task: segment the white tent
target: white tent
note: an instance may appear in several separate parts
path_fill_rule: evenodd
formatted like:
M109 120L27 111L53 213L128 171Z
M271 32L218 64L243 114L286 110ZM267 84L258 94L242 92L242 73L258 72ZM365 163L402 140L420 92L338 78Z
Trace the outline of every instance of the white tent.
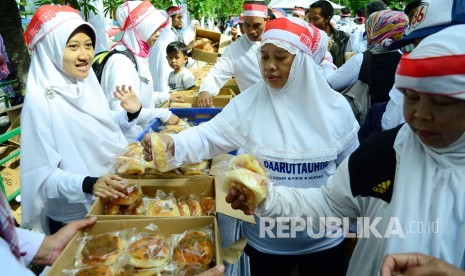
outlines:
M268 6L272 8L281 8L287 10L292 9L296 6L302 7L306 9L308 9L310 5L314 2L316 2L316 0L271 0L269 5ZM334 9L335 10L340 10L344 7L330 1L327 2L330 2Z

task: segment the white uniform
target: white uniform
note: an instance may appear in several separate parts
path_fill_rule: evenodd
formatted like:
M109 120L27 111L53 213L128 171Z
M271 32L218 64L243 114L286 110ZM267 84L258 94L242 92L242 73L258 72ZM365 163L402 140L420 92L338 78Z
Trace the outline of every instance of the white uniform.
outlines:
M72 220L83 219L94 200L92 194L85 194L82 189L83 180L86 176L99 177L112 172L112 161L116 155L124 149L127 144L123 131L128 131L135 122L129 123L126 111L112 112L109 108L103 92L93 71L83 80L68 76L62 69L64 50L69 35L79 26L86 23L76 14L67 11L63 16L67 20L60 22L61 13L48 23L44 29L51 28L33 47L33 53L26 86L27 94L21 116L21 175L22 217L23 225L41 231L47 231L48 223L42 225L45 220L45 213L54 220L67 223Z
M105 65L102 74L101 84L111 109L118 111L122 110L120 103L113 95L116 86L126 85L131 86L138 95L143 107L137 121L137 125L128 132L126 137L128 141L133 142L147 124L156 118L160 118L162 122L166 122L172 114L167 108L155 108L169 100L170 95L169 91L165 92L154 92L153 87L153 80L149 68L147 53L143 53L140 44L145 41L164 23L168 15L164 12L156 10L152 6L144 11L147 15L137 17L139 21L133 22L134 26L130 25L124 32L122 40L115 48L121 51L126 48L130 50L133 54L137 64L137 71L129 58L121 54L115 54L110 57ZM117 16L119 24L123 26L128 14L128 5L130 6L129 10L134 11L137 6L144 2L138 1L130 1L119 7L117 11ZM165 28L169 30L169 23Z
M149 57L149 65L150 71L153 81L153 87L154 91L169 92L170 88L168 82L169 74L174 70L170 67L166 57L166 48L171 42L178 41L178 38L170 28L171 24L160 31L160 36L154 45L150 50Z
M138 71L136 71L133 63L129 58L121 54L113 54L108 60L102 73L101 84L107 98L109 105L112 110L119 111L124 109L120 105L120 101L112 95L116 85L131 85L138 95L143 107L136 124L126 135L127 140L131 142L138 136L147 124L156 118L160 118L165 123L173 113L166 108L157 108L155 107L169 100L170 94L168 93L153 92L153 84L152 77L149 71L148 61L143 58L135 56L136 61L138 65Z
M257 52L261 43L250 41L246 35L239 37L234 43L227 46L221 57L217 61L215 65L204 79L200 87L199 91L208 91L211 96L216 96L225 83L232 77L235 77L240 91L244 91L245 90L262 79L257 58Z
M330 178L326 187L319 189L296 189L280 186L271 188L268 200L257 212L264 217L288 217L315 218L328 217L347 218L363 220L368 218L373 230L368 229L368 224L363 224L364 236L358 240L357 245L351 259L347 275L378 275L381 263L385 254L416 252L435 256L464 269L465 247L463 224L465 217L464 185L465 171L463 167L465 140L465 134L452 146L436 151L420 143L408 125L404 125L396 136L394 147L397 158L397 164L393 181L394 186L390 202L374 197L357 194L353 187L359 184L350 182L349 166L350 158L346 159L338 168L335 174ZM314 231L318 223L313 223ZM376 183L372 183L373 187L378 187ZM373 222L379 220L378 224Z

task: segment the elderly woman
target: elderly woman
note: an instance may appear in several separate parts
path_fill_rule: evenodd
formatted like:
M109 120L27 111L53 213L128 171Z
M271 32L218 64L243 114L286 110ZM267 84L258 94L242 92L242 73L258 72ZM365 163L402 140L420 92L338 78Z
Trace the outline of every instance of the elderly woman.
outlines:
M26 44L32 51L32 58L26 86L26 96L21 116L21 174L22 220L24 227L34 228L41 231L53 233L72 220L83 219L94 200L93 196L108 197L125 197L119 190L124 188L120 177L109 173L112 168L112 159L128 145L122 131L128 131L135 122L141 108L141 104L136 95L131 89L117 87L114 95L120 102L124 109L119 112L112 112L109 108L102 90L91 67L91 63L94 55L95 33L92 27L82 19L77 11L69 7L45 5L38 9L25 33Z
M465 248L465 199L465 186L463 182L465 174L465 74L462 65L465 59L465 37L456 35L465 31L465 24L448 27L426 38L408 55L402 57L396 74L395 85L404 95L404 114L407 124L392 130L379 134L366 142L341 164L323 189L299 189L271 186L267 201L255 211L261 217L324 217L356 219L360 222L359 239L349 265L348 275L378 275L384 254L416 252L433 256L464 270ZM244 197L235 190L228 195L227 200L250 215L254 211L244 207ZM390 268L384 267L384 272Z
M171 146L166 147L166 151L174 150L174 158L179 165L185 161L195 162L240 148L247 152L251 152L266 162L266 169L275 185L298 188L321 187L333 173L340 162L358 147L357 133L358 126L347 102L340 94L331 89L319 71L318 64L325 54L318 55L320 59L316 63L312 56L321 46L321 34L317 28L300 19L290 17L271 20L266 24L258 57L261 73L263 79L236 97L216 116L210 121L172 136L163 136ZM333 233L333 238L310 238L303 232L292 238L274 238L260 236L260 223L254 224L243 223L243 231L248 240L248 244L245 250L251 261L251 271L253 275L291 275L291 271L297 266L302 276L311 271L319 275L345 275L347 262L341 242L344 238L342 233ZM150 135L144 138L144 147L150 152ZM151 153L145 157L151 160ZM328 261L334 265L327 266Z

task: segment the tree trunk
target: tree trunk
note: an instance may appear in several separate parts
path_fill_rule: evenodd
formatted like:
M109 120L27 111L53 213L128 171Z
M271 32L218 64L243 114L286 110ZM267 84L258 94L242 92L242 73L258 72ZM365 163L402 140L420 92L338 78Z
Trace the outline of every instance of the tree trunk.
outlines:
M12 65L17 71L17 76L21 89L25 89L28 70L30 63L30 56L23 37L23 32L19 10L15 0L0 0L0 34L2 35L6 50Z

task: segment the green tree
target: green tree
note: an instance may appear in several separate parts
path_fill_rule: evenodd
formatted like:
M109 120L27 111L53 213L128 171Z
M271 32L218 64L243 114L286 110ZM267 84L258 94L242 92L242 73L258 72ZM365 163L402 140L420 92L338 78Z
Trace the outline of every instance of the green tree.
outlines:
M48 4L64 5L68 5L83 13L86 21L88 20L90 13L91 12L95 14L99 13L98 12L96 8L92 5L90 0L36 0L35 4L40 6Z
M0 34L2 35L9 58L12 65L17 71L17 78L22 88L25 88L28 70L30 63L30 58L23 36L23 31L21 23L20 13L17 4L15 0L0 0Z

